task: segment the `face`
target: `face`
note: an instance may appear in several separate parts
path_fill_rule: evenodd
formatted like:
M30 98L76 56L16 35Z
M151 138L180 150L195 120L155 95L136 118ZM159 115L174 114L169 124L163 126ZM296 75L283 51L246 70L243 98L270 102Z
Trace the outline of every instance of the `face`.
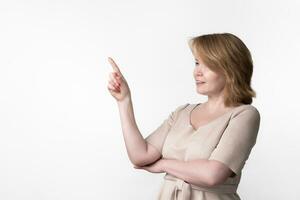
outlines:
M211 70L205 65L200 57L195 57L195 64L194 73L193 73L195 81L196 87L197 92L202 94L211 96L220 94L223 90L225 85L225 77L223 74L217 73Z

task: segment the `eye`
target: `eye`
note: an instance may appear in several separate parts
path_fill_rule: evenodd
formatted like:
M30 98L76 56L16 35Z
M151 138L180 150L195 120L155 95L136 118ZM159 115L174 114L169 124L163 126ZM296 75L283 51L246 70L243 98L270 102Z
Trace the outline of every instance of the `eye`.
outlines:
M195 61L195 65L198 65L200 63L196 62Z

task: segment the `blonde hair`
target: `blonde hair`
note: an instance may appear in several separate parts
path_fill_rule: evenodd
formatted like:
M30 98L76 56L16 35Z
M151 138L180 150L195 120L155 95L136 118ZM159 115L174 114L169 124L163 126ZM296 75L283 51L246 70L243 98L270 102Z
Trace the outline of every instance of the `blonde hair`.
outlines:
M199 56L203 61L211 70L224 75L226 79L226 82L224 90L224 102L225 106L236 106L240 104L252 104L252 97L256 97L256 93L251 87L251 80L253 72L253 63L250 51L244 43L236 36L230 33L215 33L213 34L208 34L192 37L188 42L194 56Z

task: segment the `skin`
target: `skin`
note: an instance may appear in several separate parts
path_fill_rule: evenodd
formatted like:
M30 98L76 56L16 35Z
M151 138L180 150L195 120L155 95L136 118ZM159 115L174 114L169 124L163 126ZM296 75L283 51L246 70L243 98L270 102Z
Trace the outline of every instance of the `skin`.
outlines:
M227 166L220 162L215 160L200 159L189 161L174 160L162 158L161 153L156 150L153 146L145 141L139 130L135 120L131 96L130 90L126 80L125 79L119 68L112 58L109 57L108 60L113 70L109 75L108 87L110 94L116 99L119 110L124 141L129 159L136 169L142 169L152 173L169 173L185 181L196 185L210 187L223 183L228 177L234 175L234 174ZM199 56L195 58L195 67L193 73L197 93L208 96L208 100L204 103L194 109L191 116L191 120L195 128L205 124L233 108L224 106L223 95L226 77L211 70L203 63L202 59ZM200 80L206 82L203 84L197 84L196 80Z

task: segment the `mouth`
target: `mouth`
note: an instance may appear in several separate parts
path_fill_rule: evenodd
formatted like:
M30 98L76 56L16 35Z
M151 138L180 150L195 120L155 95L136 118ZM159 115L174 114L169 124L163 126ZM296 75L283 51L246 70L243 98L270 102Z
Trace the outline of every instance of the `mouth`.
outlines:
M200 81L196 81L196 84L204 84L205 82Z

